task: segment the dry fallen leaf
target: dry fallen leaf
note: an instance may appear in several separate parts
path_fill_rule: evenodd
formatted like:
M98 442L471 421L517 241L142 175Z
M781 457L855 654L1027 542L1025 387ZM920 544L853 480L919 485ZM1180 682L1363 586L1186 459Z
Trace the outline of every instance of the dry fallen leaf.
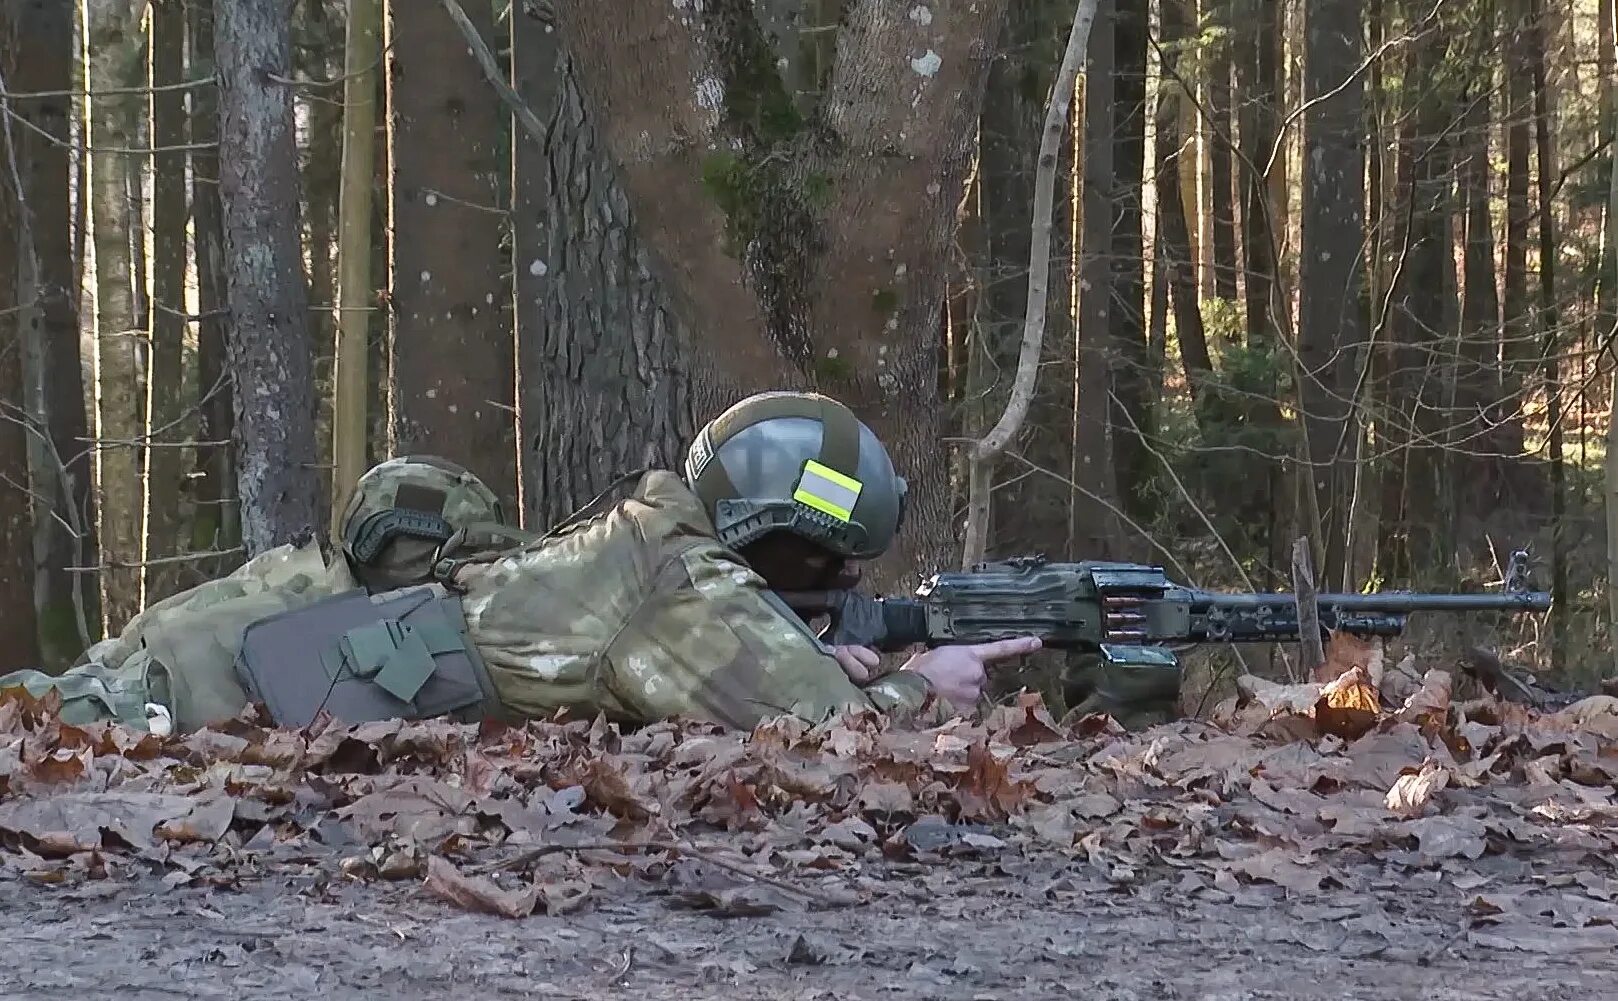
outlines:
M1352 740L1369 731L1377 722L1381 708L1377 692L1365 669L1359 666L1352 666L1335 679L1323 686L1314 707L1314 715L1320 732Z
M1432 797L1449 783L1450 771L1446 766L1428 763L1419 772L1402 774L1389 790L1385 798L1385 805L1388 810L1404 818L1415 818L1421 816Z
M522 891L505 890L486 878L466 875L452 863L440 856L434 855L428 858L424 887L430 892L448 902L467 910L514 918L525 917L532 913L540 897L540 888L532 886Z

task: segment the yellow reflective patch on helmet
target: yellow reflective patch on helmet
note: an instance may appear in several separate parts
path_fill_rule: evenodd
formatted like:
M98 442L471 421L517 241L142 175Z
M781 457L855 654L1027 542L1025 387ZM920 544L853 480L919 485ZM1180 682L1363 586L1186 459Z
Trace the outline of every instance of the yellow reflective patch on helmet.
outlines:
M851 520L854 508L863 486L860 481L813 460L807 460L804 465L803 472L792 499L847 523Z

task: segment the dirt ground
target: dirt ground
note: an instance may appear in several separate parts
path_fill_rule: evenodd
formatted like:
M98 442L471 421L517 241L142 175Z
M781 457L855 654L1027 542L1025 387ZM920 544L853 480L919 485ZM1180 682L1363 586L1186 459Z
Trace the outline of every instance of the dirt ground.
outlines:
M673 908L653 890L618 894L574 913L513 919L469 913L427 896L419 882L369 885L332 877L329 868L253 878L234 889L168 889L157 879L56 888L0 883L0 934L11 946L0 976L0 997L22 1001L79 997L125 1001L181 997L237 999L383 998L405 1001L453 996L685 999L1007 999L1081 996L1099 1001L1314 999L1559 999L1613 997L1618 931L1610 924L1571 928L1567 918L1599 903L1574 878L1532 864L1484 864L1437 879L1389 874L1364 891L1292 896L1282 887L1246 888L1233 896L1163 872L1136 885L1110 884L1086 864L1010 851L997 861L950 861L916 876L886 874L878 900L829 910L784 904L769 915L727 917ZM1482 922L1478 898L1509 897L1542 920L1501 934Z
M1084 998L1088 1001L1316 999L1562 999L1618 996L1618 699L1593 698L1553 714L1485 700L1455 701L1443 671L1418 673L1405 686L1358 666L1328 685L1250 687L1251 693L1221 717L1127 733L1103 716L1055 722L1035 699L925 731L894 727L870 715L811 724L781 718L744 735L673 721L622 734L600 720L535 722L518 728L387 722L288 733L247 718L171 739L62 723L50 703L0 695L0 936L11 945L0 978L5 1001L367 998L922 999Z

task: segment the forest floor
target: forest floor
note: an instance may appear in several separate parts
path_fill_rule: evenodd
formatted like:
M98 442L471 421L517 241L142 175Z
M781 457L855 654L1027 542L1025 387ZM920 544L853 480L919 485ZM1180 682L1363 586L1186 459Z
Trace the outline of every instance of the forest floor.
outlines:
M9 693L0 702L0 938L11 947L0 969L0 997L308 999L362 997L781 998L1410 999L1611 997L1618 952L1618 699L1597 696L1549 715L1487 698L1455 702L1442 670L1399 681L1371 664L1324 684L1276 686L1252 678L1214 717L1127 734L1103 716L1054 721L1033 698L933 730L904 729L864 715L813 726L783 718L745 735L669 722L624 735L596 720L481 728L443 723L324 724L309 735L267 728L251 717L180 739L61 724L51 706Z

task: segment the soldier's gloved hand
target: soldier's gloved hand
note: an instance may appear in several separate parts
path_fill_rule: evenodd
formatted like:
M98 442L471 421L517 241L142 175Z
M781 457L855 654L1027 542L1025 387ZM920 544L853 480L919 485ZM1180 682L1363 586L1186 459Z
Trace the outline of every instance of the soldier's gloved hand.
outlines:
M1038 637L1017 637L987 643L938 647L912 657L901 669L916 672L926 678L936 693L959 709L966 710L975 705L987 680L986 665L1036 652L1042 645Z
M855 645L840 645L832 648L834 656L849 678L856 685L863 685L872 679L880 664L880 655L875 651L867 647Z

